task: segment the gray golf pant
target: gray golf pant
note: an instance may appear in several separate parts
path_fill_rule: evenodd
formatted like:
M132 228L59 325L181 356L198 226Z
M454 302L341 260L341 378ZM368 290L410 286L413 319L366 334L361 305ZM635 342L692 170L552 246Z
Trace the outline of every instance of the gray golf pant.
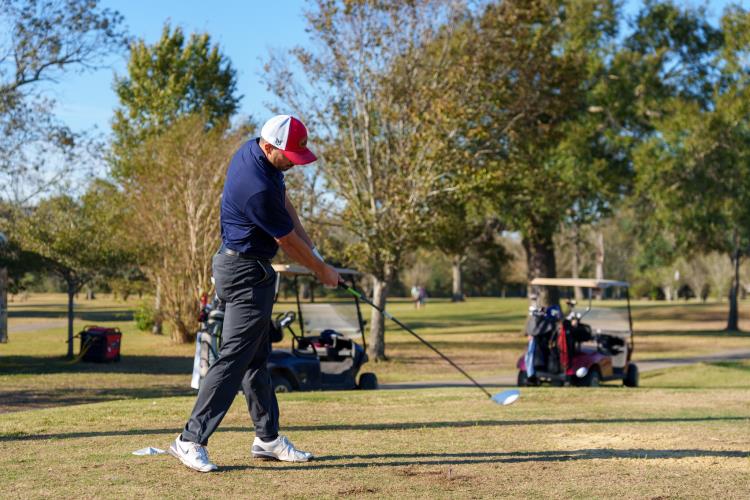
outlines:
M257 436L266 439L275 437L278 432L279 409L270 375L267 369L267 360L271 350L268 333L275 291L275 273L269 261L250 259L218 253L213 256L213 273L218 296L226 304L221 346L217 360L209 369L201 384L193 411L181 435L183 440L205 445L228 411L240 387L244 393Z

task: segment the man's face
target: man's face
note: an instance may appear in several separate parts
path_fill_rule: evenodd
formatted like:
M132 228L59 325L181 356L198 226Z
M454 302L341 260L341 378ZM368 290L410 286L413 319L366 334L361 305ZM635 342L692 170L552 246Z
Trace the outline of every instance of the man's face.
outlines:
M267 158L272 165L283 172L288 170L295 166L282 152L281 150L268 143L267 142L264 146L265 153Z

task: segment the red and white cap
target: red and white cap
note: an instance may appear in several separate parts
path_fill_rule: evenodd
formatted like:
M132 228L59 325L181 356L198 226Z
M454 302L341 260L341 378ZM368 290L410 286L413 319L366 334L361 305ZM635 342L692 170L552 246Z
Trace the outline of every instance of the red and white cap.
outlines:
M261 137L266 141L281 150L285 157L296 165L302 165L314 162L317 158L307 147L308 132L304 124L296 118L290 115L277 115L267 121L263 126L261 132Z

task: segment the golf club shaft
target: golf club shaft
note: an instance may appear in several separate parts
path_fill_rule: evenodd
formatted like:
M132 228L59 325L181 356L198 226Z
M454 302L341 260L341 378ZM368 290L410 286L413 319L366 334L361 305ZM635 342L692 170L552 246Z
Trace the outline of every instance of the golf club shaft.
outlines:
M472 382L475 386L483 392L491 399L492 395L487 390L465 371L430 343L424 339L410 328L401 322L382 308L370 301L360 292L342 282L339 286L362 301L379 311L387 318L394 322L436 353Z

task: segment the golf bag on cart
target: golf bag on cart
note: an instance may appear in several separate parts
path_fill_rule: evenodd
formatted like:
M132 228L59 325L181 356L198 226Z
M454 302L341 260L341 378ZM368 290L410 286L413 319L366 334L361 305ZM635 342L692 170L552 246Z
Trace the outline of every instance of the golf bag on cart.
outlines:
M558 306L545 307L531 307L526 329L526 333L530 338L525 358L526 374L530 380L534 380L537 370L553 374L558 374L568 369L570 362L569 358L572 353L571 337L568 333L569 329L563 320L561 310Z

